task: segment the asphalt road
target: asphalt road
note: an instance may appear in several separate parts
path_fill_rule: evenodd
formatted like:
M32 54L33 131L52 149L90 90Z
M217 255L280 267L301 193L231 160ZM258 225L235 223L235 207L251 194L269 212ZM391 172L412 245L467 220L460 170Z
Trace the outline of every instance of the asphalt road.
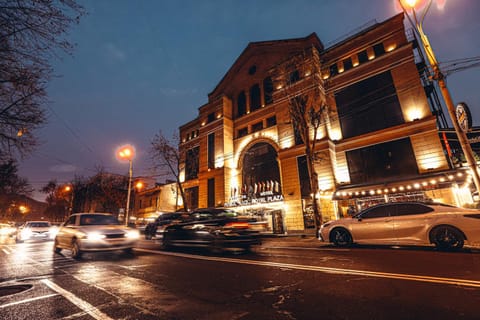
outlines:
M448 253L429 248L360 247L341 249L321 244L313 238L287 237L268 239L251 253L233 253L214 255L207 252L187 250L161 251L154 241L141 241L133 256L120 253L105 253L87 254L79 261L72 259L65 249L63 255L52 254L52 242L27 243L17 244L11 242L0 244L0 319L403 319L480 319L480 253L476 251Z

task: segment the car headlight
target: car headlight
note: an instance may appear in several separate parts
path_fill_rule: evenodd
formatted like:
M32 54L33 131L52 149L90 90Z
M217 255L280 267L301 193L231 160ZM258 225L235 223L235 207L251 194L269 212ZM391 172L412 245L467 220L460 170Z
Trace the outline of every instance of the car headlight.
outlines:
M139 232L136 230L130 230L124 235L128 238L133 239L138 239L140 236Z
M23 239L27 239L31 237L32 233L32 231L28 228L26 228L21 231L21 238Z
M106 237L105 235L98 232L89 232L86 234L86 238L89 240L100 240L105 238Z

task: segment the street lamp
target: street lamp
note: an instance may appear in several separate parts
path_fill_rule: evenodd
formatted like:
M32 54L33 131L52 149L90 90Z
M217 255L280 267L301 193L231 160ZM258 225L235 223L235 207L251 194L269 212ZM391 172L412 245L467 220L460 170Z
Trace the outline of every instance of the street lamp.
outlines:
M69 185L66 185L64 188L64 190L65 192L70 194L68 199L69 203L68 211L69 215L71 215L73 211L73 199L74 195L73 191L73 187ZM65 221L66 219L68 217L65 217Z
M129 175L128 184L127 199L125 215L125 225L128 225L129 219L129 214L130 200L131 192L132 176L133 170L132 165L132 161L135 155L135 151L133 146L129 145L127 145L120 147L117 151L117 157L121 160L128 160L129 162Z
M465 131L462 130L457 120L456 109L449 91L446 85L445 76L441 71L434 53L428 39L423 30L423 21L432 3L432 0L428 0L420 19L417 18L417 14L415 8L418 2L417 0L398 0L405 14L416 31L419 36L428 60L433 72L433 79L436 80L440 88L441 93L444 99L449 115L468 165L470 167L476 189L480 191L480 177L477 168L476 160L475 159ZM408 14L410 10L411 15Z

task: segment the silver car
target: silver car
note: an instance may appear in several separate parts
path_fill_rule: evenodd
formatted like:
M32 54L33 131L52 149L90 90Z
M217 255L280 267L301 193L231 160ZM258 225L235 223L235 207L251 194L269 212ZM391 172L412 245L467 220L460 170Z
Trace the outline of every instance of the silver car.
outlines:
M20 243L25 241L36 240L52 240L54 235L54 230L51 225L49 221L27 221L25 224L18 228L16 235L16 242Z
M78 213L70 216L69 218L59 229L54 240L54 251L59 254L62 249L69 249L73 258L80 258L83 252L92 251L101 251L122 250L126 252L131 252L139 237L139 231L122 225L113 215L102 213Z
M328 222L322 225L320 229L320 240L330 242L338 246L348 246L353 243L364 244L412 245L433 245L442 250L460 250L464 245L473 246L480 246L480 210L466 209L448 205L436 203L402 202L395 202L382 204L368 208L351 217Z

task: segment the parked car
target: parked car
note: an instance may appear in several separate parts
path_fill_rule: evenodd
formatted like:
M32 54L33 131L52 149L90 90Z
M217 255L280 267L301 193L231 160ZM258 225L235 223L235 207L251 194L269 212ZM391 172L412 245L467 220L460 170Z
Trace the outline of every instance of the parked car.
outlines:
M104 251L121 250L130 253L135 245L139 237L138 230L122 225L113 215L104 213L78 213L70 216L68 220L60 227L54 240L54 251L59 254L62 249L69 249L73 258L80 258L83 252L92 251Z
M221 252L234 249L249 250L251 246L261 244L261 240L257 231L253 231L247 221L233 217L220 216L201 219L193 217L193 220L182 223L172 224L166 227L163 234L162 245L164 249L168 249L172 247L195 247L206 248L214 252Z
M21 242L32 240L52 240L55 234L51 224L47 221L28 221L18 228L16 234L16 242L20 243Z
M179 223L185 221L189 219L188 213L182 212L173 212L169 213L163 213L158 216L155 221L151 222L146 225L144 233L145 235L145 239L149 240L153 238L162 239L164 230L167 226L173 223Z
M373 206L362 211L353 216L325 223L320 227L320 240L330 242L338 246L348 246L353 243L366 244L411 245L434 245L441 250L460 250L464 245L475 246L480 246L480 210L466 209L438 203L404 202L395 202Z

